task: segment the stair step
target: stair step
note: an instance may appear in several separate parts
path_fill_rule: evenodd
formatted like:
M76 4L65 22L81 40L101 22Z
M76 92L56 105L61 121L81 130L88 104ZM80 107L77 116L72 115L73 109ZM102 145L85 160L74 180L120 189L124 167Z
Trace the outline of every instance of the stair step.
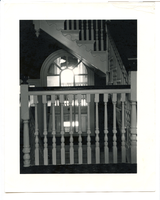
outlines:
M63 30L61 31L63 35L64 36L70 40L72 41L79 40L79 30Z

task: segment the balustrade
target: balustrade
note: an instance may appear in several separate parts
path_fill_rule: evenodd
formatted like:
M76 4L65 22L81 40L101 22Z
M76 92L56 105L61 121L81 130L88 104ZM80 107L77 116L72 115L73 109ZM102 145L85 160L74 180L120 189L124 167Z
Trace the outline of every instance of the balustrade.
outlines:
M123 163L127 162L127 151L126 144L128 145L126 136L125 125L125 98L126 94L131 92L131 89L127 86L122 87L122 89L115 88L110 89L115 86L107 86L103 88L99 88L93 89L89 86L79 87L82 89L72 90L68 90L64 88L64 90L53 90L39 91L34 88L30 88L28 92L28 86L21 85L22 89L27 93L22 92L22 100L25 102L21 102L22 110L23 114L22 114L24 126L24 143L23 148L24 158L24 166L26 167L30 166L30 157L29 132L28 124L29 122L29 114L26 115L26 110L29 110L28 98L26 96L34 95L34 104L33 104L35 111L35 165L39 165L39 150L40 152L39 139L40 135L38 132L38 114L37 110L38 100L40 96L42 97L43 113L43 140L44 150L43 148L44 165L48 165L50 154L52 159L52 164L55 165L60 162L56 161L59 160L62 165L67 163L72 164L76 164L77 160L75 157L78 152L78 164L85 164L83 163L91 164L95 162L96 164L103 163L118 163L120 159ZM135 164L136 156L136 101L131 101L131 142L130 151L132 155L131 158L131 162ZM121 94L122 121L121 128L121 132L118 131L116 123L116 114L117 94ZM110 132L112 123L107 121L112 117L108 111L108 100L112 97L113 113L113 123L112 132ZM47 114L48 106L50 107L52 119L51 122L51 133L47 129L48 119ZM94 132L91 132L91 115L90 117L91 109L95 109L95 117ZM99 119L100 110L104 110L104 123ZM118 144L117 135L121 140L120 146L121 150L119 154L117 145ZM52 147L49 149L49 143L50 137L52 140ZM95 105L91 104L92 100L91 96L94 96L94 101ZM60 131L56 130L57 124L60 124ZM58 137L60 137L60 144L56 142ZM65 123L68 123L68 129L65 128ZM111 142L112 141L108 135L112 136L113 140L112 145ZM56 118L58 111L60 118ZM101 93L103 96L103 101L100 97ZM113 160L110 159L112 152ZM55 104L58 98L59 103ZM77 105L73 102L77 100ZM76 138L78 135L78 140L76 143ZM58 153L60 147L60 157ZM85 105L81 106L84 102L85 99ZM86 123L86 129L83 128ZM64 104L66 100L68 104ZM68 122L64 121L68 118ZM51 103L47 104L49 100ZM66 116L66 110L68 110L67 114ZM51 152L48 150L51 149Z

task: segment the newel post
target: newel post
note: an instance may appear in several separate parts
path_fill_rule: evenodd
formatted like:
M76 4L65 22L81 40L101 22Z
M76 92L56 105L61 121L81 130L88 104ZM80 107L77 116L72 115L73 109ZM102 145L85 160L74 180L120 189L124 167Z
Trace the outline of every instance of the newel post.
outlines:
M131 100L130 98L131 102L131 163L137 163L137 71L131 71Z
M23 157L24 167L29 167L30 165L30 152L29 135L29 115L28 98L28 84L22 84L21 87L21 114L23 122L23 153L24 153Z

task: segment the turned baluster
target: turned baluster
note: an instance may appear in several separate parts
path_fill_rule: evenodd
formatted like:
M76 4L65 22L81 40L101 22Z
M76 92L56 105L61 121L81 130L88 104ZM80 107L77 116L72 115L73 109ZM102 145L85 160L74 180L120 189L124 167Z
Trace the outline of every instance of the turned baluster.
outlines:
M93 20L91 20L91 40L94 40L94 33L93 24Z
M109 163L109 155L108 140L108 122L107 109L108 95L109 94L104 94L104 153L105 163Z
M89 93L88 95L87 93L86 98L87 96L86 101L88 105L87 108L87 116L88 120L87 123L88 121L87 132L87 163L90 164L91 164L91 138L90 133L91 135L90 122L90 104L91 98Z
M114 93L112 98L113 106L113 163L117 163L117 139L116 132L117 134L116 125L116 108L117 94Z
M101 20L101 51L104 51L104 44L103 31L103 20Z
M44 152L43 150L44 156L44 165L48 165L48 147L47 132L47 115L46 117L47 113L47 109L46 111L47 107L47 99L46 95L44 95L42 96L43 108L44 122L44 128L43 132L44 138Z
M126 151L125 136L125 130L124 119L125 121L124 114L124 109L125 97L125 93L122 93L121 95L122 109L122 127L121 134L122 132L121 140L121 144L122 158L122 162L125 163L126 161Z
M79 20L76 20L76 30L79 30Z
M77 95L78 103L78 112L79 120L78 135L79 135L78 142L78 154L79 164L82 164L82 136L80 135L82 135L81 120L81 101L82 95L80 94Z
M82 19L81 22L81 40L84 40L84 24L82 23L84 23Z
M66 21L66 29L69 30L70 30L69 23L71 21L67 20Z
M52 164L55 165L56 165L56 137L55 122L55 104L56 96L55 95L51 95L51 101L52 105L51 103L52 115L52 137L53 135L52 142Z
M65 145L64 130L64 116L63 112L64 100L64 95L60 95L60 99L61 109L61 164L65 164Z
M23 156L23 164L24 162L23 166L25 167L29 167L30 165L30 152L29 135L29 116L28 99L28 85L24 84L22 85L21 86L21 114L23 122L23 151L24 155Z
M96 51L99 51L99 40L98 27L98 20L96 20Z
M71 30L74 30L74 20L71 20Z
M89 40L89 33L88 20L86 20L86 40Z
M34 96L35 111L35 165L39 165L39 145L38 130L38 120L37 111L37 107L38 101L37 96Z
M69 101L70 111L70 164L74 164L74 155L73 140L73 134L72 119L72 109L73 95L69 95L68 97Z
M99 95L100 94L95 94L95 98L96 110L96 130L95 131L96 135L95 139L96 143L96 148L95 146L96 152L96 164L100 163L100 154L99 139L99 124L98 109Z

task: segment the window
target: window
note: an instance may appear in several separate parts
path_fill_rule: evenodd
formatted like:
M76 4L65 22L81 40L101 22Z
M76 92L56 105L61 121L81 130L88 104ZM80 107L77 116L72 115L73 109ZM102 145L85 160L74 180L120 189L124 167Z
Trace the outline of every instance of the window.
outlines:
M58 58L52 62L48 70L47 75L47 86L54 86L52 87L59 86L83 86L88 85L88 79L87 70L85 66L82 61L70 55L66 55Z

